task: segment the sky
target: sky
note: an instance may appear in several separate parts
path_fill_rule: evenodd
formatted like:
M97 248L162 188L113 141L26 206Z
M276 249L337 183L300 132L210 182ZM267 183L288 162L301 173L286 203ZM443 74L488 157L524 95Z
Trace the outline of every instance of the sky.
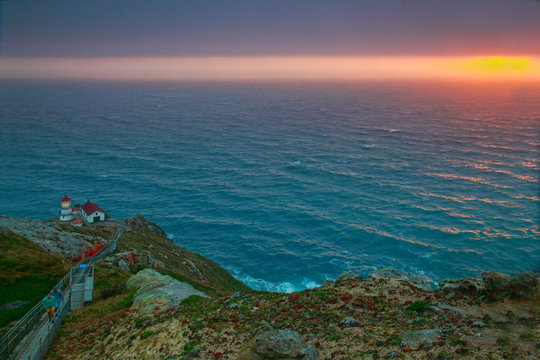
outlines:
M426 65L425 59L430 59L441 65L445 58L454 57L465 62L467 57L510 57L529 64L524 76L535 76L540 56L540 0L342 0L259 0L193 0L0 0L0 77L29 77L51 76L84 77L107 76L147 78L165 76L164 69L180 77L286 77L306 68L312 72L300 71L302 76L361 76L398 73L399 66L412 76L436 73L435 68ZM376 66L383 59L399 59L389 72ZM501 65L499 74L514 68L512 61ZM419 64L412 66L411 59L419 59ZM254 71L264 65L269 71ZM360 65L363 70L350 71Z

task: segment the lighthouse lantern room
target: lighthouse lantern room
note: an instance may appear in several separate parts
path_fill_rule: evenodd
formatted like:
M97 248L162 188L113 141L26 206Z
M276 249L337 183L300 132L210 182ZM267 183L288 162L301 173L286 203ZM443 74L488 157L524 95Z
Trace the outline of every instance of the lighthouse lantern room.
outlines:
M69 221L73 220L74 217L71 206L71 198L69 198L66 194L65 197L61 199L60 222L61 221Z

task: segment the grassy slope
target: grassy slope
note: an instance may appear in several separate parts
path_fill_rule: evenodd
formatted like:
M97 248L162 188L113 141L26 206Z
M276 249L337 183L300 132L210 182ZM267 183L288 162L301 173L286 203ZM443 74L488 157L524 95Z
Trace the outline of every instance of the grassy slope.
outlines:
M49 290L67 273L73 264L68 260L54 253L48 253L38 246L25 238L12 233L6 235L0 234L0 306L15 301L24 301L28 303L16 309L0 311L0 329L5 327L8 323L21 317L46 295Z
M0 305L16 301L25 301L29 303L16 309L0 312L0 329L8 330L7 325L23 316L33 306L67 273L74 263L56 254L47 252L26 238L10 233L8 236L0 234ZM161 237L145 228L123 234L118 243L118 252L136 250L140 253L150 252L155 259L161 261L165 266L160 271L177 279L191 284L196 288L214 297L231 295L237 292L251 292L250 288L236 279L214 262L198 254L186 250L177 246L168 239ZM125 283L132 274L121 270L115 262L101 261L95 265L95 304L91 307L72 314L68 317L67 322L86 322L96 318L114 318L119 314L124 314L130 304L133 293L125 290ZM117 228L106 224L94 227L73 227L68 224L56 224L57 229L68 232L76 232L111 239ZM131 267L133 274L145 267L142 263Z
M118 246L118 251L123 251L136 249L140 254L150 250L154 258L164 263L165 268L160 270L162 273L170 275L178 280L188 282L196 288L212 296L227 295L231 295L238 291L243 292L250 291L250 288L232 276L227 271L211 260L197 254L176 246L171 240L161 237L146 229L140 229L135 232L131 231L124 234L119 241ZM199 272L195 271L189 262L191 262ZM136 267L131 270L135 273Z
M24 237L11 233L7 236L0 234L0 306L15 301L27 301L27 304L12 310L0 310L0 329L23 315L36 303L67 273L74 263L56 254L47 252ZM238 291L250 291L247 286L233 277L226 271L214 262L198 254L190 252L177 246L169 240L161 237L146 229L140 229L135 232L126 232L119 241L118 251L135 250L141 252L150 251L154 257L165 264L165 268L160 271L182 281L188 282L198 289L212 296L230 295ZM97 301L122 293L126 294L124 284L132 274L122 271L115 265L103 261L95 265L95 297ZM104 224L96 227L74 227L68 224L55 224L58 229L68 232L74 232L111 239L117 231L117 226ZM194 273L192 267L186 265L187 260L192 263L201 273ZM131 266L134 273L145 266Z

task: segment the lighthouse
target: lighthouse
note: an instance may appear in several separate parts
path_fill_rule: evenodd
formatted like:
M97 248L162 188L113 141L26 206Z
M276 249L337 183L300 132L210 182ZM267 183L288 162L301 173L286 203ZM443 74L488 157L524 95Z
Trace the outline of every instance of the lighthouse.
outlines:
M61 199L60 222L61 221L69 221L73 220L74 217L72 212L71 203L71 198L69 198L66 194L65 197Z

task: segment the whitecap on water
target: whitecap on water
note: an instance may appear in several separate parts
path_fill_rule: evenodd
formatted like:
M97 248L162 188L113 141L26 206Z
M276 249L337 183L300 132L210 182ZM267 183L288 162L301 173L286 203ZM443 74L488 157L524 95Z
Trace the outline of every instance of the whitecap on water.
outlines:
M227 266L224 267L236 278L255 290L268 291L283 293L290 293L314 288L320 286L320 284L311 279L305 278L298 283L293 283L288 281L274 282L253 277L253 276L242 273L238 268Z

